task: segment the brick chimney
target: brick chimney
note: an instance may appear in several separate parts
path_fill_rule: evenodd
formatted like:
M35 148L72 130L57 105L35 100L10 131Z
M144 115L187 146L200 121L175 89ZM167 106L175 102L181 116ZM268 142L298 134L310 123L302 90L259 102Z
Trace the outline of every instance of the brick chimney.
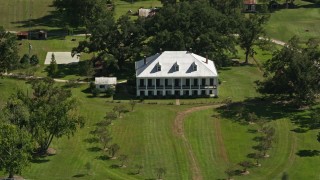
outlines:
M144 57L144 64L145 66L147 62L146 57L145 55Z
M206 52L206 64L208 64L208 54Z

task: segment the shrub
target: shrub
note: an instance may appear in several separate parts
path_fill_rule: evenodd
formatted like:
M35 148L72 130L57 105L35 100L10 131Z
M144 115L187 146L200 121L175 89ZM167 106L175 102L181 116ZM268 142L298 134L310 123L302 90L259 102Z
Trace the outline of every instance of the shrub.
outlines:
M95 87L92 91L92 95L95 97L99 96L100 92L101 93L100 89L96 88Z
M32 55L30 59L30 64L34 66L38 64L39 62L38 56L36 55Z

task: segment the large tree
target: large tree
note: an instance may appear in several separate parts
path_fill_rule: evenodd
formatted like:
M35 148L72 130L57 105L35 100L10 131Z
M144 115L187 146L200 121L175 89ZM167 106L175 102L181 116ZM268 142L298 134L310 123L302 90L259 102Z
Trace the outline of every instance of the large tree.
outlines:
M247 17L243 17L243 18L239 27L239 33L238 31L239 37L239 43L241 48L245 50L245 57L246 55L245 61L246 65L248 63L248 59L249 55L253 56L254 52L253 46L256 44L259 39L259 37L264 35L265 31L263 25L268 21L269 17L269 15L261 14L251 14Z
M293 37L288 43L288 44L274 54L272 58L267 61L265 65L266 74L266 78L263 82L258 82L259 88L258 87L259 92L272 95L289 100L293 102L299 106L309 104L315 102L317 96L320 92L320 52L318 49L318 44L313 41L314 40L309 40L306 47L304 48L299 45L299 40L297 37Z
M29 160L31 157L31 153L33 146L30 134L24 128L20 129L16 125L5 122L0 120L0 170L3 170L10 175L7 177L12 179L15 174L20 174L25 167L29 165Z
M105 11L108 11L108 3L110 3L110 0L54 0L53 5L60 13L65 22L69 25L76 28L78 27L87 26L89 22L94 21L92 20L98 19L103 15Z
M0 27L0 73L15 69L18 66L19 62L18 50L17 45L16 36L10 33L5 31L5 30L1 25Z
M210 7L208 2L203 2L196 1L192 2L182 2L164 7L153 17L146 20L145 25L146 23L147 34L152 37L149 42L149 45L152 53L159 52L160 47L164 50L190 50L192 47L192 51L196 53L205 56L206 53L209 58L217 61L226 57L225 56L226 52L235 52L234 35L233 37L234 29L237 26L233 19L224 14L212 7Z
M88 25L88 29L91 33L89 40L84 41L80 42L78 47L73 49L73 52L88 52L86 53L98 52L98 55L95 60L96 62L99 61L103 64L105 69L113 69L117 68L122 69L127 61L132 61L140 56L141 51L143 42L145 39L143 26L141 20L132 21L127 15L122 16L116 22L112 13L106 13L102 18L94 20Z
M53 79L36 79L31 82L33 92L32 96L28 96L28 95L21 92L17 95L20 100L24 102L27 106L30 114L29 122L25 125L26 127L32 135L33 139L37 142L39 152L45 153L54 138L59 138L65 135L69 137L73 135L76 131L78 126L82 127L84 125L84 121L83 117L79 115L79 113L77 105L77 101L71 97L71 91L55 85Z

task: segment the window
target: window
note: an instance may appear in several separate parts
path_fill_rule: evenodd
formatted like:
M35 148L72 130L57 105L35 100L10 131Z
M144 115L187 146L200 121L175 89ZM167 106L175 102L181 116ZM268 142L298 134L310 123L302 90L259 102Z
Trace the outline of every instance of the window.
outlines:
M212 78L210 78L210 86L213 86L214 82L214 79Z
M161 71L161 65L159 63L157 66L157 71Z
M175 71L179 71L179 65L177 63L175 66Z
M193 66L193 70L196 71L197 71L197 65L195 63Z
M99 88L104 89L105 87L105 85L100 85Z

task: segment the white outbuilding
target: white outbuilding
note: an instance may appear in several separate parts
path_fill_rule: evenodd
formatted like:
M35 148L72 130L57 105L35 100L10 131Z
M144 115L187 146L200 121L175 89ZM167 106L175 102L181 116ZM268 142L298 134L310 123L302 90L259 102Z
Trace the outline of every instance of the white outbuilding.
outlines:
M108 89L116 86L117 82L117 78L115 77L96 77L95 80L95 84L96 88L100 89L100 91L104 92Z

